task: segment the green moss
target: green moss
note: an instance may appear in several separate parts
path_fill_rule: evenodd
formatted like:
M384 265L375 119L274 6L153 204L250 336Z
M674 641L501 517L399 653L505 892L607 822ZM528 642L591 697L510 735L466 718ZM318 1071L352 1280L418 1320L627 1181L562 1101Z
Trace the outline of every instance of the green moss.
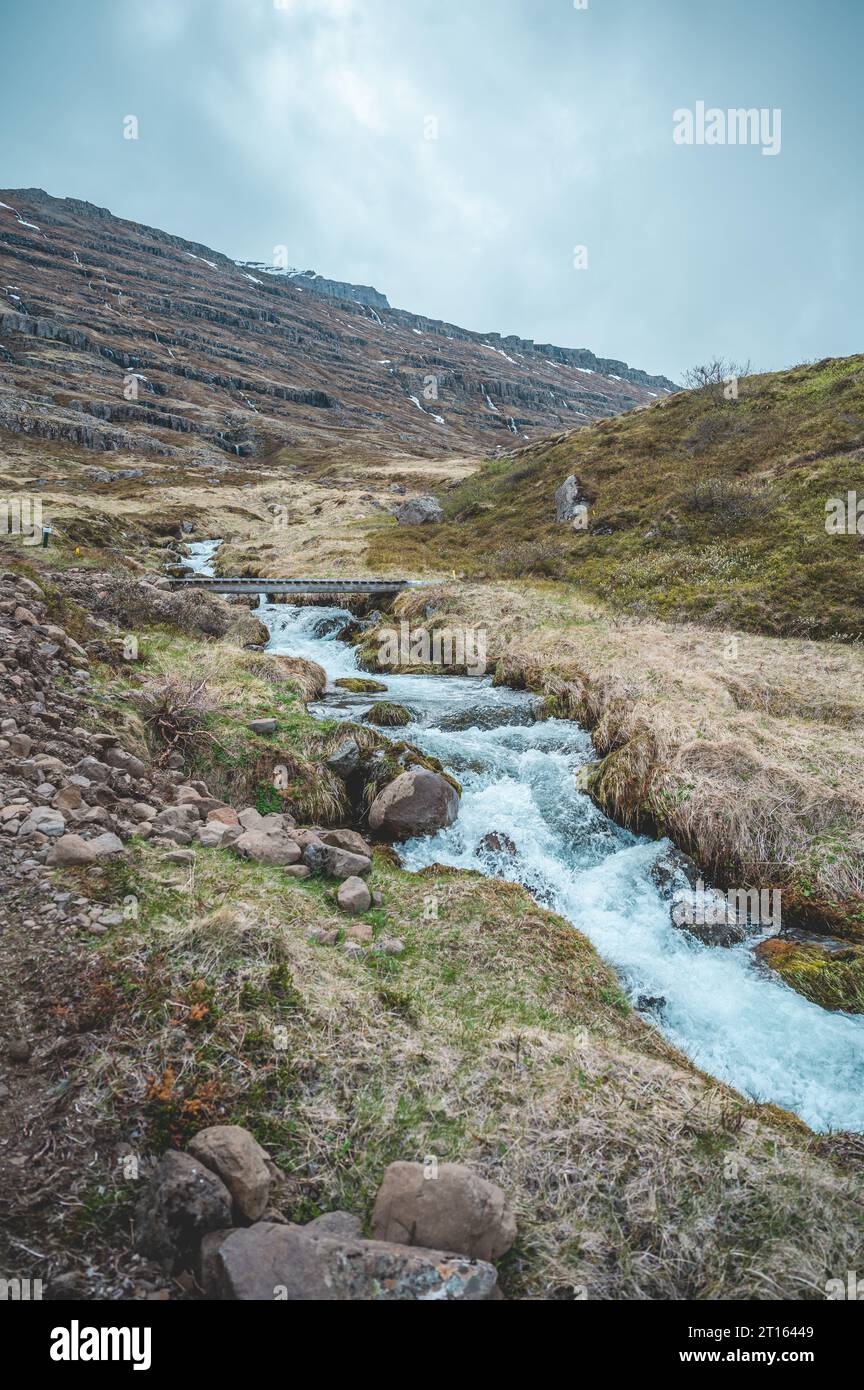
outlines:
M762 943L757 948L758 956L791 987L814 1003L828 1010L864 1013L864 950L852 947L830 951L816 944L780 940L775 938Z
M359 678L341 678L334 681L334 685L338 688L344 689L352 693L362 694L385 693L388 687L384 684L371 679Z

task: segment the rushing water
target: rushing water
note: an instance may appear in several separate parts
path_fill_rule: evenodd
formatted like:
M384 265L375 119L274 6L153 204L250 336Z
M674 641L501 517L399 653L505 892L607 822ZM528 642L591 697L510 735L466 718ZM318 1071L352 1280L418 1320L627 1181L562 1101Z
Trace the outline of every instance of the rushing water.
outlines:
M705 946L671 925L668 907L649 876L652 865L667 846L632 834L612 824L576 786L576 770L594 757L589 736L572 722L534 720L534 696L492 686L488 678L375 674L388 688L381 696L356 696L332 689L312 711L328 718L358 719L377 698L405 704L415 720L397 734L435 756L458 777L464 789L458 819L448 830L399 846L407 867L415 870L434 862L475 869L524 884L538 901L569 919L616 969L627 994L664 1000L650 1012L656 1026L700 1067L755 1100L770 1101L798 1113L814 1129L864 1130L864 1018L822 1010L795 993L758 963L746 943L729 949ZM272 633L268 649L316 660L332 680L359 674L354 649L334 636L350 615L336 608L265 605L257 611ZM491 831L508 836L517 846L517 856L477 849L481 839ZM216 542L192 546L195 568L208 567Z

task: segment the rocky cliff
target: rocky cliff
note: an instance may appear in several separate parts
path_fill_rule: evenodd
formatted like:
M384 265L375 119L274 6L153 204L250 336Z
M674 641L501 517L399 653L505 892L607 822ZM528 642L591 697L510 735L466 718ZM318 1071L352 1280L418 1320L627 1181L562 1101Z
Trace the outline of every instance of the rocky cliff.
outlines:
M310 445L396 450L421 457L480 450L488 453L650 401L673 388L673 383L590 353L470 331L392 308L376 289L234 260L205 246L115 217L107 210L76 199L57 199L36 188L0 192L0 429L103 451L135 450L214 467L232 457L261 458L283 447Z

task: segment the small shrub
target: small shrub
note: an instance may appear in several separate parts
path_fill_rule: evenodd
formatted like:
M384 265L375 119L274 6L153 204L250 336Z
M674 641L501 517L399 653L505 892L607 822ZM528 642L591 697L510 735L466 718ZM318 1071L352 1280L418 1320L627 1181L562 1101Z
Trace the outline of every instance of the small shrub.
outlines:
M173 752L185 757L213 740L206 725L214 707L208 698L206 682L167 676L150 681L134 696L158 761L163 764Z

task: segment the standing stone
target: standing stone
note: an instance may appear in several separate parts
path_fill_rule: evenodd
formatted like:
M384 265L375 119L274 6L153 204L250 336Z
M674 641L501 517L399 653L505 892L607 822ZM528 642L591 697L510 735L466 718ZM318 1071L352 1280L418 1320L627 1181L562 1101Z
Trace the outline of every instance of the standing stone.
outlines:
M570 475L555 491L556 522L563 523L571 521L579 514L581 508L585 506L587 500L583 494L579 481L574 475Z

